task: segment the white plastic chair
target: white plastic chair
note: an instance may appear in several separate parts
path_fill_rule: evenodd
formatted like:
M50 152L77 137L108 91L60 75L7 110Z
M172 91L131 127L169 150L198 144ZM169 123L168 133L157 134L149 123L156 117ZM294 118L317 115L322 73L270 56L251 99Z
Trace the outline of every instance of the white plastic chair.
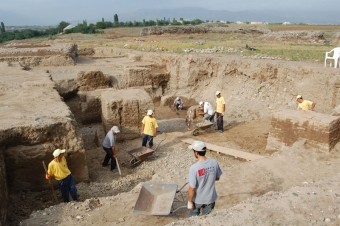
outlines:
M336 47L338 48L335 48L328 52L326 52L325 57L325 68L327 65L327 60L331 60L330 63L330 67L332 64L332 60L334 63L334 68L338 68L337 67L339 63L340 55L340 47Z

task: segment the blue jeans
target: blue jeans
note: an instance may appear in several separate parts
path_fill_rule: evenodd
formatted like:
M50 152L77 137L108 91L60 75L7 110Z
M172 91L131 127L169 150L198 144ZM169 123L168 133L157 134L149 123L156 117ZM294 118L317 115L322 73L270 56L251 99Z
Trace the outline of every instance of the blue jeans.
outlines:
M212 213L210 212L214 209L215 203L216 202L209 204L194 204L195 208L189 212L189 216L191 217L192 216L199 216L202 210L202 215L206 215L210 213Z
M145 134L144 133L142 140L142 146L145 147L146 147L147 142L149 142L149 147L152 148L153 144L153 136L152 136Z
M61 180L58 181L58 185L61 191L61 192L63 199L64 202L69 202L69 195L71 195L72 199L76 201L78 200L77 189L74 182L73 176L70 174L65 178Z

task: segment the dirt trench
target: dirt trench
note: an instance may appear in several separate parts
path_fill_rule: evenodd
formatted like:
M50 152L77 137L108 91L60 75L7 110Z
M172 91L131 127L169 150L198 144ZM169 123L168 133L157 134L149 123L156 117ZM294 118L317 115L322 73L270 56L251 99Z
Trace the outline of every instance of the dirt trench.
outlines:
M106 56L103 60L97 59L89 65L82 63L76 66L54 67L37 67L34 72L40 71L39 77L42 81L37 83L33 72L27 74L35 82L27 87L44 87L48 90L37 91L36 96L41 97L41 93L53 100L52 104L59 103L58 119L67 121L57 135L45 131L46 137L42 138L29 132L31 143L24 139L22 143L25 147L19 148L25 153L35 153L25 146L37 145L34 149L45 154L37 162L48 159L54 147L60 145L83 153L84 170L77 172L75 162L79 159L76 154L71 161L70 169L77 175L85 174L78 186L81 204L53 204L50 191L42 179L39 183L46 189L37 192L32 189L22 189L23 185L18 186L18 192L12 193L13 184L5 184L9 188L8 211L8 224L14 225L28 217L32 211L48 207L57 208L85 205L87 199L107 197L110 201L115 200L127 193L129 203L127 211L131 211L131 206L141 182L152 180L157 181L183 183L189 163L195 161L189 153L185 153L186 145L178 141L183 137L190 137L191 133L184 125L185 111L176 112L168 105L175 96L181 96L189 106L203 100L213 103L215 90L220 90L228 103L225 119L225 133L217 135L213 129L208 130L196 138L225 146L267 156L274 154L265 150L270 124L272 112L283 108L295 108L294 96L298 93L308 96L318 103L318 112L329 113L339 104L336 91L339 78L333 70L324 70L314 64L306 65L297 62L265 61L249 59L224 57L167 55L130 53L133 57L125 57L108 59L104 50L97 49L95 57ZM126 152L140 145L140 138L125 140L117 144L123 173L123 177L100 166L104 154L100 145L106 128L101 119L100 100L101 90L81 91L73 88L79 71L96 71L99 67L105 76L110 78L110 92L137 87L145 89L149 95L158 120L179 118L174 130L170 132L165 130L156 141L160 146L156 153L136 168L129 168L130 157ZM40 105L27 107L28 116L20 118L9 118L17 125L25 121L28 126L41 120L44 126L51 124L56 120L55 112L46 110L58 108L48 105L42 97ZM223 194L224 203L220 208L225 208L238 203L248 197L258 196L273 190L280 190L291 185L280 186L280 180L272 175L263 175L264 178L270 178L269 182L249 192L237 194L233 196ZM164 224L179 219L183 219L187 216L182 212L173 217L165 219L160 218L146 219L142 217L122 219L126 225L137 219L145 220L145 224L153 223ZM226 169L230 167L241 168L245 162L211 152L210 156L217 159ZM33 99L18 98L8 90L17 88L5 83L2 90L9 102L17 99L18 105L36 103ZM47 220L40 216L38 210L24 224L35 225L45 224ZM15 157L18 146L10 142L5 144L6 149L3 153L12 153ZM66 217L53 218L54 223L63 224L68 217L75 220L74 212ZM18 139L14 136L10 137L8 131L2 128L3 142ZM15 168L10 162L9 154L5 154L6 169ZM5 65L6 70L14 77L18 74L16 70ZM73 132L65 136L60 139L60 131ZM17 109L13 108L5 112L9 115ZM103 199L99 199L103 206L108 205ZM314 89L320 90L319 95L315 94ZM65 102L56 94L63 96ZM164 95L171 100L166 101ZM64 142L72 139L71 143ZM114 54L116 50L108 52ZM36 174L43 176L43 172ZM119 218L119 211L115 216ZM22 209L15 208L20 205ZM121 117L117 122L122 122ZM19 81L20 84L27 81ZM319 82L321 77L323 82Z

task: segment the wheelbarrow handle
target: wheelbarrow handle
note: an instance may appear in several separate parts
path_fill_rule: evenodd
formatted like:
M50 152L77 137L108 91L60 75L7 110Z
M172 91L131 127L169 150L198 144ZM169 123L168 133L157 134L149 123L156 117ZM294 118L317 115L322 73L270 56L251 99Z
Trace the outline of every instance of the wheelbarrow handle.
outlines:
M173 213L174 213L180 209L187 208L187 206L181 206L177 208L174 210L170 212Z
M181 191L188 183L187 181L181 188L176 191L176 193L181 192Z

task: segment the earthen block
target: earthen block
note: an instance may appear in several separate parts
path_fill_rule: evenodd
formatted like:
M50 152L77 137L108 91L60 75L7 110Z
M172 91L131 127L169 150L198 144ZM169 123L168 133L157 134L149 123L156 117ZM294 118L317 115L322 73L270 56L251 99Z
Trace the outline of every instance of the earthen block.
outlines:
M148 109L154 109L154 105L150 96L145 90L141 89L128 89L124 90L110 90L103 92L101 96L102 110L102 121L104 129L106 132L114 125L120 126L119 127L122 132L118 135L118 139L131 139L139 137L140 135L141 122L146 113Z
M340 117L323 114L311 111L282 110L284 111L276 112L272 117L270 133L268 137L266 150L281 150L288 147L292 147L296 143L304 140L305 147L311 146L323 151L330 151L340 139Z

